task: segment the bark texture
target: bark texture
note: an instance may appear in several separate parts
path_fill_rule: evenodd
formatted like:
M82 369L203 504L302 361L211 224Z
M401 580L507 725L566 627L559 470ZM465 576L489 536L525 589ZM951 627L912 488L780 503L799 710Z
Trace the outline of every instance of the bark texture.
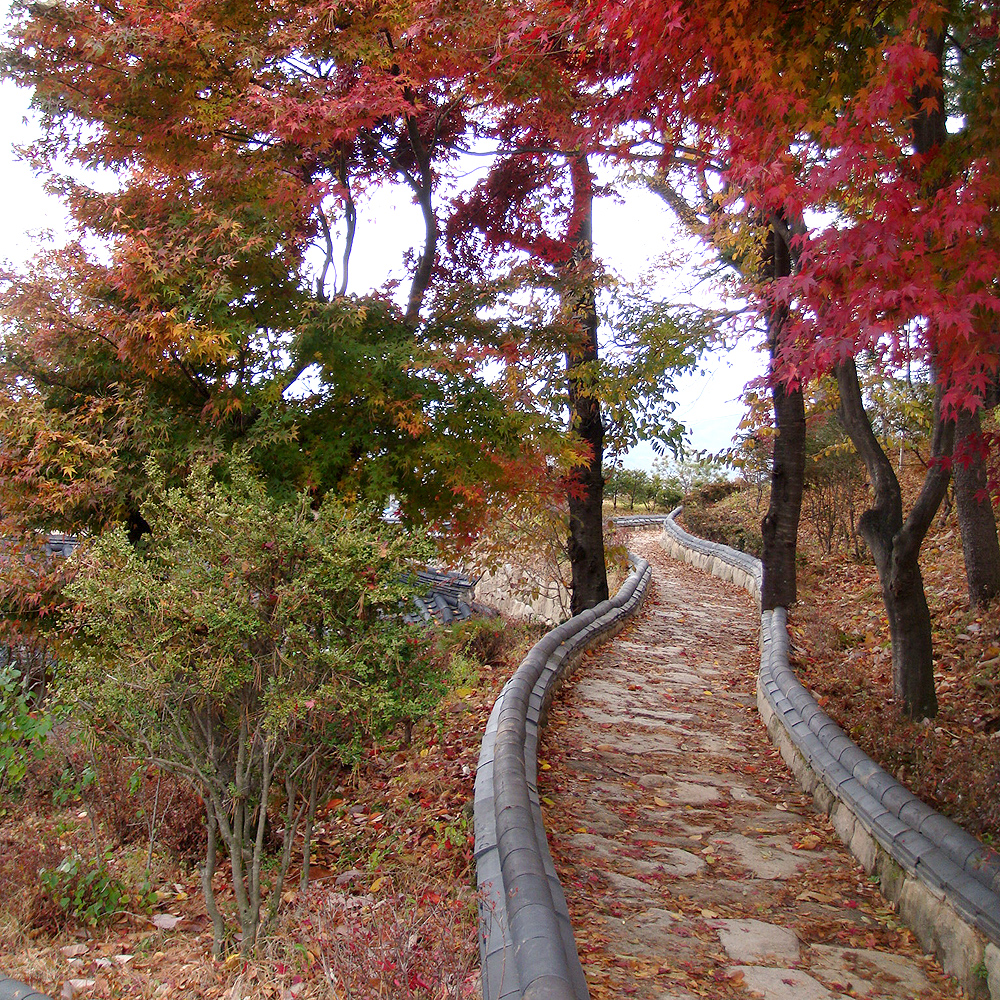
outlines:
M579 335L566 354L567 385L572 429L590 448L590 459L571 470L568 494L569 522L568 549L572 578L571 611L575 615L609 598L603 535L603 451L604 431L600 403L592 382L592 370L598 358L598 320L592 277L592 224L593 178L585 155L574 155L570 161L573 196L570 236L574 249L568 299L564 304L576 320Z
M987 474L982 446L980 413L963 410L958 415L956 425L956 439L960 444L963 457L956 459L953 468L955 501L962 541L965 569L970 602L974 606L986 604L1000 594L1000 545L993 507L987 491Z
M840 400L839 419L865 463L874 494L874 505L859 518L859 530L873 554L889 624L892 643L892 676L895 703L911 718L933 717L937 712L930 618L918 559L921 545L947 488L950 473L943 459L951 454L954 438L954 422L942 419L940 385L935 398L931 462L920 493L907 518L903 518L901 489L893 467L878 442L865 411L854 359L849 359L836 367Z
M773 449L769 506L761 525L763 541L761 603L762 610L772 610L777 607L789 607L796 601L796 552L804 479L806 426L803 394L800 387L791 387L781 382L778 367L782 335L787 323L787 312L777 309L768 319L771 384L776 436ZM787 240L771 226L764 263L764 277L771 280L791 275L792 257Z

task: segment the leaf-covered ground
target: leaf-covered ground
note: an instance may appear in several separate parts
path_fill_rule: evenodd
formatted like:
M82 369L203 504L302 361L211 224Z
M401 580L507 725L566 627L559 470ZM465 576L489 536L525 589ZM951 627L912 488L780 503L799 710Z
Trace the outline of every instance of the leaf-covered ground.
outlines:
M824 708L864 750L927 802L991 845L1000 844L1000 628L996 602L987 608L970 609L964 576L960 534L953 509L938 516L922 548L921 567L932 618L939 714L932 722L910 723L893 709L889 631L875 571L867 554L859 560L847 551L822 552L810 523L804 519L799 532L799 601L789 614L795 664L800 679L816 694ZM687 508L683 518L689 530L705 532L725 541L757 532L768 500L758 509L752 491L734 494L708 509ZM904 478L904 488L914 493L915 481Z

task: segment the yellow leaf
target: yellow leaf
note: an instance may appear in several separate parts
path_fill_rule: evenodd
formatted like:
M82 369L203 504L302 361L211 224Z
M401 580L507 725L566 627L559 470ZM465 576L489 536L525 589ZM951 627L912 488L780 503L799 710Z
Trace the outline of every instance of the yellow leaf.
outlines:
M669 802L657 796L653 796L653 801L655 805L661 808L669 808L670 804Z
M377 893L386 881L385 877L379 877L372 883L370 888L370 892Z

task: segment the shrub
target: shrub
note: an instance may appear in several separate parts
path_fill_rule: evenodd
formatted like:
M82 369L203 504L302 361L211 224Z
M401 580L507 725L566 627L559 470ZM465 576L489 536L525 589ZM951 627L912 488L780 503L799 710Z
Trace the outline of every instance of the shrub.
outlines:
M69 853L56 867L39 870L39 881L60 910L80 923L92 926L110 919L118 914L128 897L127 888L107 869L107 862L112 858L109 851L99 862L87 861L76 851Z
M32 761L40 759L44 754L44 743L58 716L58 709L53 704L43 709L35 704L31 694L26 688L21 669L11 660L4 656L0 664L0 796L8 794L20 786Z
M358 999L392 997L396 1000L466 1000L479 995L477 969L478 951L476 934L463 932L472 923L462 911L469 903L460 899L446 900L430 889L411 895L396 891L356 896L345 893L329 893L318 919L318 934L310 944L317 950L334 996Z
M67 916L39 881L38 874L41 870L58 866L63 857L58 839L52 829L38 828L26 823L19 826L8 825L0 842L0 883L3 887L0 909L18 928L32 932L54 933L66 924Z
M169 488L154 463L148 466L152 495L143 515L153 531L135 548L122 528L108 532L82 553L79 571L68 593L78 603L76 652L65 683L84 716L130 753L189 783L204 801L207 835L203 887L219 954L227 934L212 888L218 838L228 853L244 954L250 952L278 906L296 832L306 829L305 855L320 783L330 768L355 759L365 741L426 710L441 691L420 633L399 624L398 605L412 594L409 567L429 557L428 543L380 521L375 510L351 509L330 496L315 510L307 494L287 503L273 499L241 459L233 458L219 482L205 464L196 465L184 485ZM267 849L268 803L280 800L281 853L270 887L270 917L261 921L262 865Z

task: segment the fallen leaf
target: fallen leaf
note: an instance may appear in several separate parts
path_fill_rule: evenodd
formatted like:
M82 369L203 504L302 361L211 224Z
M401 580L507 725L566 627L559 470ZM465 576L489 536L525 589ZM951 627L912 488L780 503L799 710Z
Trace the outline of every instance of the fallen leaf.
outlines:
M185 917L171 914L154 914L151 918L151 922L158 928L166 930L173 930Z
M64 984L61 994L61 1000L72 1000L78 993L92 989L96 984L96 980L90 979L69 979Z

